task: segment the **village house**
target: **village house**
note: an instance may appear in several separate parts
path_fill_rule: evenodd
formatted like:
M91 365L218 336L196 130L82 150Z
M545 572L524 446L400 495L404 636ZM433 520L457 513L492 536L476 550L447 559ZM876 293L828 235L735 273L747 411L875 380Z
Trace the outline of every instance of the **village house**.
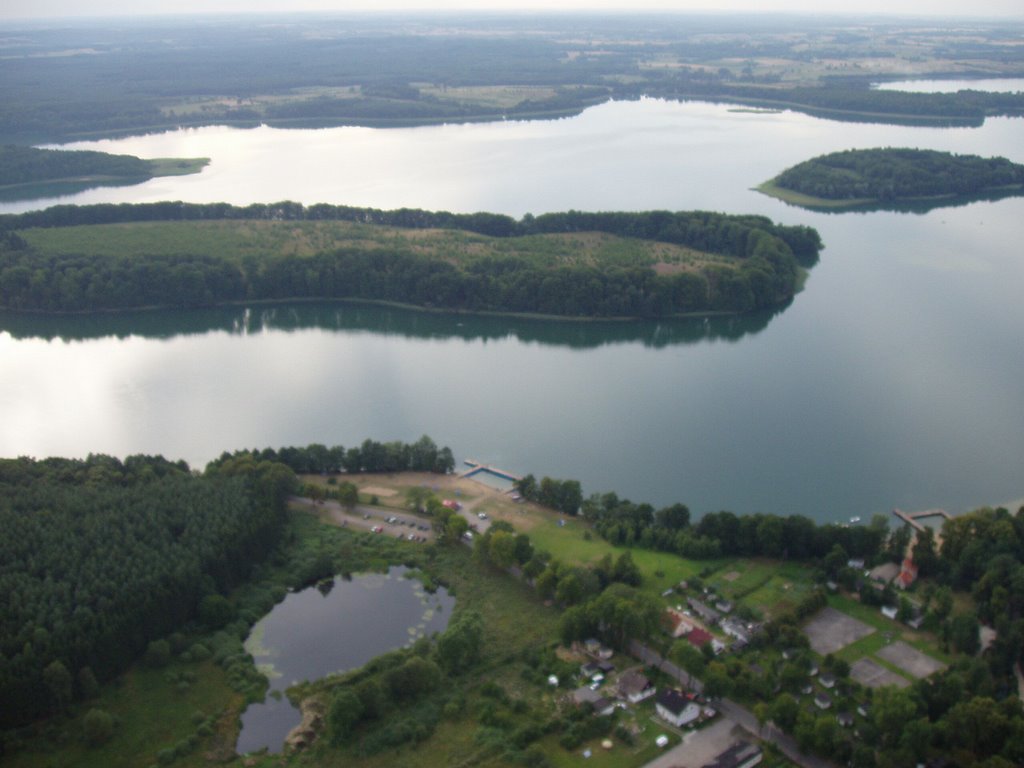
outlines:
M708 632L701 628L695 628L686 636L686 640L693 645L698 648L714 640L713 636Z
M918 568L910 558L904 558L901 569L897 577L895 582L898 587L902 589L907 589L917 580L918 572Z
M706 605L702 602L694 598L688 598L687 602L692 611L698 615L706 624L711 625L717 624L721 617L718 611Z
M596 715L603 716L609 716L614 712L615 706L615 701L606 697L601 697L592 703L593 710Z
M656 694L656 689L647 677L637 669L631 669L623 673L618 680L618 690L620 695L632 704L636 704Z
M667 609L664 618L664 625L667 632L674 638L684 637L694 629L694 624L681 613L673 609Z
M761 763L763 756L762 750L758 745L747 742L739 742L718 755L713 761L705 764L703 768L750 768Z
M817 707L823 710L831 708L832 703L831 697L823 693L817 693L814 698L814 702Z
M681 728L698 720L701 714L700 707L681 692L675 689L667 689L658 694L656 701L656 712L663 720L676 727Z

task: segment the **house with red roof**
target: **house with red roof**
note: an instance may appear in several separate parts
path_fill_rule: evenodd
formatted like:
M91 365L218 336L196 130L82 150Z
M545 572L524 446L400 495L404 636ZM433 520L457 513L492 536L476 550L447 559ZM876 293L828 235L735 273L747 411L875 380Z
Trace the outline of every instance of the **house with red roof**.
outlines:
M908 557L903 560L902 566L899 574L896 579L896 585L902 589L907 589L916 581L918 574L918 567L913 563L912 559Z

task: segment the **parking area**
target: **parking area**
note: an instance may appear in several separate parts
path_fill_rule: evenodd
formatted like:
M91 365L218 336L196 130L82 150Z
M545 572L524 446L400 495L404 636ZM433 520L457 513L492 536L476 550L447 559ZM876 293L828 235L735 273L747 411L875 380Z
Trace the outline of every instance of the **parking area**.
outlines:
M850 672L850 677L862 685L873 688L878 688L883 686L892 685L902 688L908 687L911 683L901 676L896 674L866 657L858 660L851 665Z
M936 672L946 668L945 664L925 654L902 641L897 641L878 651L876 655L880 658L892 664L908 674L918 679L925 678Z
M850 644L874 632L874 628L831 607L825 607L805 626L804 630L809 639L811 648L822 656L836 652Z

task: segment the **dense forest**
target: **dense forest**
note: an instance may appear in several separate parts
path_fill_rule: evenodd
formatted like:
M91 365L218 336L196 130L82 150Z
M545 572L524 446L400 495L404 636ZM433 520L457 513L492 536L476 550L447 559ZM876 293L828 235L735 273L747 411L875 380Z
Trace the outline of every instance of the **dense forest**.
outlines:
M319 474L345 472L349 474L408 471L447 474L454 471L455 463L451 449L446 446L439 448L429 436L424 435L414 443L405 443L400 441L380 442L370 439L347 449L342 446L326 446L322 444L311 444L305 447L284 447L277 449L268 448L248 451L225 452L207 467L217 468L246 457L258 462L281 463L299 474Z
M116 177L142 180L151 177L151 167L148 161L129 155L116 155L100 152L51 150L7 145L0 148L0 183L7 185L90 176Z
M989 158L929 150L898 148L848 150L827 154L801 163L782 172L771 183L781 188L824 200L876 200L885 202L921 198L947 196L970 196L989 191L1012 188L1021 191L1024 187L1024 165L1013 163L1003 157Z
M121 671L153 642L201 614L204 603L242 582L274 544L284 518L286 497L295 487L295 474L281 463L238 461L220 465L201 476L192 474L183 462L171 463L160 457L132 456L123 461L96 454L85 460L19 458L0 461L0 726L16 725L67 707L73 699L93 696L97 685Z
M150 307L193 307L248 300L316 299L355 299L396 302L429 308L594 317L661 317L704 311L745 312L777 306L791 298L797 288L801 265L813 265L821 245L817 232L809 227L777 225L761 216L737 216L704 212L584 213L573 211L516 219L494 214L455 214L408 210L388 211L321 205L307 207L294 203L237 207L220 204L159 203L140 205L63 206L1 219L0 225L8 229L0 241L0 307L16 311L73 312ZM234 263L217 254L58 255L36 253L13 229L118 222L212 220L218 219L287 220L341 220L408 228L454 227L498 238L563 233L602 232L621 237L660 241L729 257L735 262L710 264L700 269L660 274L651 266L548 263L498 255L455 264L447 253L422 254L411 249L367 249L352 244L304 258L276 254L265 259Z
M984 23L936 32L934 25L863 20L855 26L820 18L782 18L699 15L533 16L528 23L515 16L421 16L414 19L384 16L299 18L275 26L244 19L219 24L172 21L120 25L114 42L108 31L96 25L28 27L10 31L0 82L0 138L27 143L214 124L300 126L361 124L385 126L457 121L543 118L576 113L601 101L649 96L789 107L833 119L938 125L980 125L988 115L1020 115L1024 109L1024 94L999 94L965 90L958 93L904 93L871 88L872 79L892 79L909 70L934 76L1019 76L1024 67L1017 25Z
M95 151L75 150L55 150L7 145L0 147L0 186L28 185L43 182L90 182L98 184L106 182L141 182L160 175L176 175L197 171L205 164L206 160L178 160L172 159L146 160L130 155L117 155Z

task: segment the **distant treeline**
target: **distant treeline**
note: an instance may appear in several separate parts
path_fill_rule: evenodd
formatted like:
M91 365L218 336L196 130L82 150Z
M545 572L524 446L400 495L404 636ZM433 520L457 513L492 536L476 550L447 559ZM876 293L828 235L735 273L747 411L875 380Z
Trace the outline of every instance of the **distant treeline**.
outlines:
M0 185L14 185L72 178L100 176L142 180L152 176L151 162L129 155L117 155L93 151L70 151L41 149L30 147L7 145L0 148Z
M786 87L731 83L712 77L695 77L683 74L664 77L663 83L642 83L642 94L678 100L705 99L713 101L749 104L753 106L775 106L791 108L812 115L839 120L893 124L932 125L981 125L987 116L1018 116L1024 114L1024 93L1002 93L968 90L951 93L926 93L873 89L866 83L834 82L818 87Z
M243 300L324 299L345 298L397 302L430 308L595 317L662 317L701 311L745 312L775 306L790 299L796 290L800 266L814 263L822 243L813 228L776 225L764 217L698 212L594 213L568 212L516 219L491 213L459 214L410 210L385 211L325 205L307 206L288 202L239 208L223 204L198 205L175 203L136 205L62 206L0 219L0 226L8 229L121 222L235 219L274 220L343 220L410 228L447 227L498 237L596 231L624 237L662 241L736 258L736 265L709 265L700 270L658 275L652 267L620 266L601 269L587 265L540 265L515 257L484 258L463 266L437 255L345 247L308 257L281 256L241 265L210 255L145 256L50 255L35 253L12 231L0 239L0 307L18 311L64 312L154 307L196 307Z
M24 723L44 714L64 710L73 699L95 697L99 684L125 668L155 639L167 635L202 613L201 604L240 583L273 547L284 520L286 497L296 489L294 472L280 464L248 460L226 463L195 476L183 462L171 463L161 457L133 456L122 460L94 454L87 459L0 459L0 727Z
M342 446L328 447L322 444L311 444L305 447L284 447L276 450L271 448L226 452L209 464L207 469L216 468L245 456L261 462L274 462L283 464L299 474L320 474L345 472L351 474L379 472L415 471L448 474L454 470L455 464L451 449L446 446L439 448L429 436L424 435L414 443L405 443L400 441L382 442L367 439L359 446L346 449Z
M871 199L889 201L910 198L951 195L973 195L987 190L1024 185L1024 166L1001 157L989 158L928 150L897 148L849 150L827 154L801 163L782 172L772 181L777 186L811 196L830 200Z

